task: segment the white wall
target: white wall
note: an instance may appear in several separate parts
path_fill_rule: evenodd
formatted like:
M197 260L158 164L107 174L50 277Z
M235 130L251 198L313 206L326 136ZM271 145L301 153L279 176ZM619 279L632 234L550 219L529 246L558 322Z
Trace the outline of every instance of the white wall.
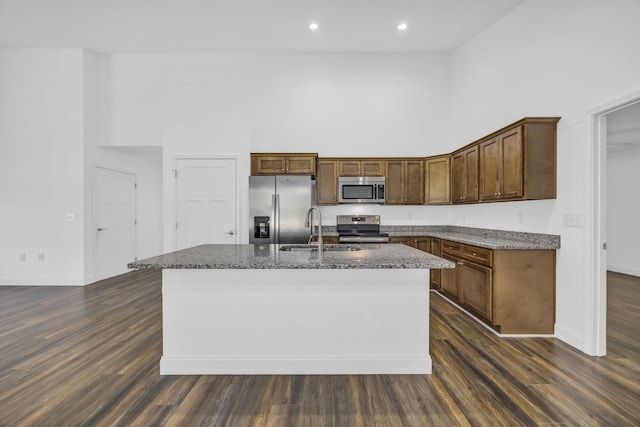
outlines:
M450 69L448 56L443 55L115 55L108 67L113 82L112 113L106 126L110 128L111 145L162 145L169 133L181 127L188 138L195 134L203 137L210 130L241 128L250 131L250 149L254 151L318 151L322 156L363 154L386 156L424 155L425 151L445 149L449 142L450 90ZM212 150L220 149L215 141L208 141Z
M423 156L449 152L451 80L450 61L448 55L334 55L115 55L102 67L112 86L107 113L102 116L108 143L115 146L138 145L162 145L164 154L163 178L164 186L164 250L175 249L175 181L171 172L179 156L232 156L238 159L240 189L240 217L247 216L247 189L250 152L318 152L320 156ZM448 213L440 207L371 207L359 209L382 214L385 223L446 223ZM353 207L325 207L324 224L335 224L335 214L353 211ZM247 230L240 230L240 242L248 241Z
M638 197L638 184L640 180L640 147L636 146L630 149L608 152L607 157L607 194L608 198L607 207L607 238L608 242L607 257L608 269L613 271L640 276L640 247L637 243L640 236L640 197Z
M137 221L135 254L137 258L145 258L162 253L162 147L101 147L100 143L104 141L104 128L105 118L109 117L107 110L111 93L110 74L104 70L110 63L107 55L84 51L84 126L85 164L84 170L85 184L85 225L84 229L85 283L89 283L106 278L95 275L96 260L94 250L96 246L96 230L99 225L94 222L95 180L96 167L105 168L129 173L136 176L137 189L136 194L136 217ZM122 266L122 272L127 272L126 266Z
M95 225L93 221L93 170L99 165L132 172L138 176L138 256L151 256L161 252L161 150L125 153L97 147L100 140L102 99L100 55L79 50L0 50L0 188L0 285L82 285L93 281L93 242ZM67 221L67 214L76 215L76 221ZM38 254L43 254L44 260L38 261ZM21 253L25 255L25 261L20 260Z
M0 278L0 284L73 285L83 284L83 230L84 222L83 127L82 51L75 50L0 50ZM70 213L79 215L77 221L67 222L65 216ZM44 261L36 260L39 253L44 254ZM26 254L26 261L20 262L20 254Z
M592 352L587 334L592 314L588 295L592 274L590 253L592 212L589 206L591 167L591 124L588 110L640 88L640 51L637 47L640 31L636 18L640 13L640 2L624 0L606 2L574 0L538 0L526 2L453 54L453 123L459 123L454 129L452 148L462 145L525 116L562 116L558 131L558 199L549 201L452 207L454 224L468 226L500 226L507 229L536 231L561 235L562 247L557 254L557 304L556 333L562 339L587 352ZM563 228L562 215L573 212L583 216L586 228Z

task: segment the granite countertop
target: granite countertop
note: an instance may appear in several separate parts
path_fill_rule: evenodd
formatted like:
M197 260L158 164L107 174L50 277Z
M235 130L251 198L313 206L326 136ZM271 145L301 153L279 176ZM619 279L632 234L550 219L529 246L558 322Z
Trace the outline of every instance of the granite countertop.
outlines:
M332 245L326 246L358 246L362 250L350 251L324 251L320 257L317 251L281 251L279 246L296 246L294 245L263 245L242 244L238 245L203 245L133 262L127 266L134 269L427 269L454 268L455 264L441 258L404 245L394 244Z
M477 228L453 226L399 226L381 226L381 232L388 233L390 237L400 236L419 237L434 237L496 250L543 250L560 248L560 236L556 235ZM334 226L323 226L323 235L332 236L338 236Z

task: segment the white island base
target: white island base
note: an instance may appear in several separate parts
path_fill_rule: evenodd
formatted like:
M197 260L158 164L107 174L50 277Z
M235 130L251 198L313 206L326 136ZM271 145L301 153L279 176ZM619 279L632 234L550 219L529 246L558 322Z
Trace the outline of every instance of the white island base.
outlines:
M429 350L429 269L163 269L163 355L159 366L161 375L234 374L431 374L432 366Z

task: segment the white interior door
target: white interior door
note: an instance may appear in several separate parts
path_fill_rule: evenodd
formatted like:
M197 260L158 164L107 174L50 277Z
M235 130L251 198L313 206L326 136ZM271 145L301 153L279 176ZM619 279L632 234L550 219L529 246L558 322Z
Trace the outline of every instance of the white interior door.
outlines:
M177 199L176 250L203 244L237 244L237 192L236 159L177 159Z
M136 179L135 175L97 167L95 178L95 239L95 273L98 280L128 271L127 264L135 259L136 253Z

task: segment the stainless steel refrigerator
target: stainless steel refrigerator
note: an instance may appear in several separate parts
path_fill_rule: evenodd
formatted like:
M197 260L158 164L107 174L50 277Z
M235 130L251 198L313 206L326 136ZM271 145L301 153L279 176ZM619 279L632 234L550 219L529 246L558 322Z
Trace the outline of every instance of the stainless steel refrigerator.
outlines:
M311 226L304 226L308 210L315 202L315 180L310 176L295 176L279 175L277 176L249 176L249 244L258 244L307 243L311 234Z

